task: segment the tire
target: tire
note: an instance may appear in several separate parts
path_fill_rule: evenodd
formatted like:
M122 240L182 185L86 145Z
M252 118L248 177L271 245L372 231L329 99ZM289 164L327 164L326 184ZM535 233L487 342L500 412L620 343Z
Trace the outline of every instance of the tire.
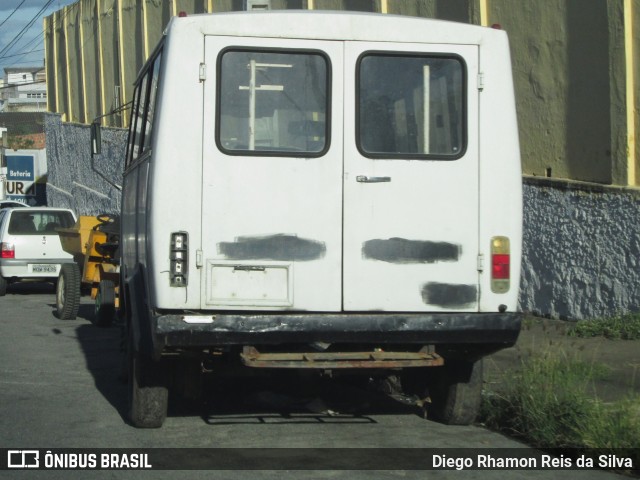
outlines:
M71 320L76 318L78 312L80 301L81 274L77 263L63 263L56 287L56 309L58 318L65 320Z
M128 373L129 420L133 426L140 428L158 428L162 426L167 415L168 403L168 393L166 373L162 362L154 360L135 350L134 346L133 333L129 327L127 350Z
M8 282L7 281L4 277L0 276L0 296L4 296L6 295L7 285Z
M113 319L115 315L115 285L113 281L109 280L101 280L99 284L97 294L95 300L95 308L94 325L101 327L108 327L113 323Z
M481 359L475 362L453 362L441 373L445 375L437 375L434 384L430 390L432 418L449 425L469 425L474 422L479 412L482 398L483 378L483 364Z
M402 378L403 390L407 393L413 393L423 397L428 396L431 402L427 404L427 410L428 418L450 425L469 425L473 423L479 412L482 398L483 376L483 365L482 360L472 362L451 360L442 367L429 367L425 369L409 369L406 375Z

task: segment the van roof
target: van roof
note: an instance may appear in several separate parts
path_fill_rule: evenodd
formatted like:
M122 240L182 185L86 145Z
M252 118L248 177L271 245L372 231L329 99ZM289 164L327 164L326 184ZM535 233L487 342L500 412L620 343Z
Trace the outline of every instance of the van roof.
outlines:
M195 27L200 34L211 35L311 39L320 40L349 40L375 42L432 43L471 44L480 45L485 37L506 36L504 31L468 24L418 17L373 13L357 12L306 10L272 10L257 12L231 12L208 14L197 14L184 17L173 17L167 28L166 33L176 30L188 29L192 31Z

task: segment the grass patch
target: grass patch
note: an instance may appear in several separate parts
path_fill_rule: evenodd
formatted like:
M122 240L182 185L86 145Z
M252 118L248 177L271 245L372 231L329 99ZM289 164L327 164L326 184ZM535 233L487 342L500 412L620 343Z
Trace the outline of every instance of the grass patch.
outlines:
M602 336L611 339L636 340L640 338L640 313L617 316L609 318L579 321L572 330L569 331L569 335L580 337L593 337Z
M632 396L616 403L605 403L597 399L593 391L593 381L606 373L606 368L597 364L585 362L577 358L569 358L566 354L550 352L524 359L520 368L499 391L485 391L480 418L487 427L516 437L535 447L542 448L574 448L583 449L638 448L640 444L640 396ZM636 466L640 460L639 454L635 460Z

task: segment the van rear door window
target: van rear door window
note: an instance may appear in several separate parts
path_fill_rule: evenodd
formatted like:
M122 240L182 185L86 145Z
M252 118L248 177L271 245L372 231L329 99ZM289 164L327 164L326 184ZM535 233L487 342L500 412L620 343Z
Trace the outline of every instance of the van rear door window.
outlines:
M358 66L357 135L358 147L363 155L372 158L402 158L455 159L462 156L466 147L465 112L465 70L463 60L456 56L445 56L385 53L367 53L360 58Z
M255 51L230 49L221 53L218 62L218 116L216 140L220 149L228 154L245 155L318 156L327 150L329 143L328 108L329 80L329 61L323 54L303 51Z

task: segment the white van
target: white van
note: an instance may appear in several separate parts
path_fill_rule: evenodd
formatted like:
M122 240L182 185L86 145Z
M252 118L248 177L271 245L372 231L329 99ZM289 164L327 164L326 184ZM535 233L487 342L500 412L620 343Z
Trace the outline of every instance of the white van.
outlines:
M504 31L428 19L347 12L267 11L174 17L136 82L123 187L121 293L129 340L130 416L136 427L159 427L167 410L166 362L180 353L184 358L229 358L250 367L380 372L402 370L405 388L431 397L430 415L448 423L471 423L481 400L482 356L515 343L521 323L516 308L519 281L522 227L520 158L508 40Z
M26 279L56 280L60 272L62 263L73 262L73 257L62 249L57 229L72 227L75 221L75 215L71 210L65 209L42 207L33 207L29 208L10 208L0 210L0 296L6 295L7 284Z

